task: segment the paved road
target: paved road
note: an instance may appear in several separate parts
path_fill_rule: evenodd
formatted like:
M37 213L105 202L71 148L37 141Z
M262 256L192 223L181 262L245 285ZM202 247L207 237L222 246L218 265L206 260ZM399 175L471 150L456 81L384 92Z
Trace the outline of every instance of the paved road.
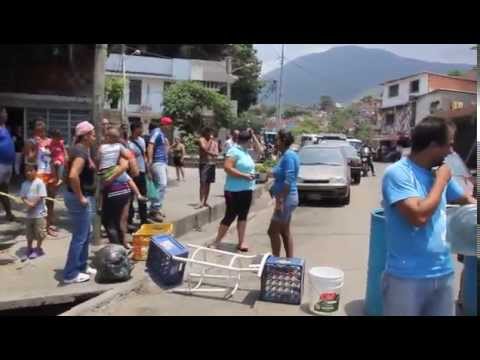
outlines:
M365 295L371 211L380 207L381 194L380 190L381 178L386 166L385 164L376 164L377 172L380 176L364 178L359 186L352 186L351 204L347 206L339 206L334 204L316 203L305 204L296 210L292 224L295 246L295 256L305 258L308 269L313 266L331 266L341 268L345 273L345 285L342 291L340 315L363 315L363 300ZM275 304L258 301L260 282L255 276L246 276L242 286L232 299L226 300L216 295L212 296L196 295L191 296L167 293L152 283L148 283L137 293L100 311L92 312L91 315L229 315L308 315L309 287L308 278L305 279L305 292L301 306ZM270 244L266 232L272 210L267 209L257 213L248 225L247 236L252 253L260 254L270 252ZM185 243L201 244L215 235L217 223L204 228L203 233L193 232L179 239ZM234 251L236 242L235 233L228 235L223 248L229 251ZM458 275L456 285L458 289Z

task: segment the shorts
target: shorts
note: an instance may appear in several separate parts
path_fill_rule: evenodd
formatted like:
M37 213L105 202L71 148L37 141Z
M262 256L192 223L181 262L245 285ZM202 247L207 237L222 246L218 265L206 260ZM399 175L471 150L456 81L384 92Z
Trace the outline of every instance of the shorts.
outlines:
M13 167L12 165L0 164L0 185L5 184L9 184L12 176L13 171Z
M179 167L183 167L184 165L184 164L181 158L175 157L173 159L174 166Z
M200 164L199 166L200 180L201 183L214 183L215 181L216 165L214 164Z
M37 172L37 178L41 179L44 183L46 186L53 184L57 182L57 178L56 178L55 174L47 173L42 173L38 174Z
M46 236L46 219L44 218L27 218L26 221L26 237L28 241L40 240L44 240Z
M225 215L221 222L221 224L229 227L238 216L238 221L247 221L249 211L251 206L253 195L253 190L247 190L243 191L235 192L225 191L226 211Z
M294 193L296 194L289 194L284 201L282 210L280 211L275 211L272 217L272 221L283 223L288 223L291 219L292 215L294 211L298 205L299 204L298 193Z

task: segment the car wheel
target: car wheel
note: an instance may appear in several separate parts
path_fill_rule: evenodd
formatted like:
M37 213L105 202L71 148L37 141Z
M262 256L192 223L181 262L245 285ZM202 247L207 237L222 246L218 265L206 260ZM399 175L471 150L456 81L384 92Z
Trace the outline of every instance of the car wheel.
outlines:
M356 184L360 184L361 180L361 174L358 174L354 175L353 179L353 183Z

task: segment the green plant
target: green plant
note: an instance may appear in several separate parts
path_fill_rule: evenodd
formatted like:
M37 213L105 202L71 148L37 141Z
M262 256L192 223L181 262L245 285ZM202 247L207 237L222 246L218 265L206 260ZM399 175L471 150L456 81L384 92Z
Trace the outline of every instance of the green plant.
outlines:
M183 143L184 143L187 154L192 155L198 154L198 139L195 135L191 134L187 134L187 135L183 137Z
M269 168L263 164L256 164L255 169L257 173L268 173Z
M119 100L123 97L124 85L123 79L119 77L107 76L105 80L105 96L107 101L111 103L113 107L117 107L114 105L118 104Z
M218 128L229 125L233 116L230 101L224 96L212 90L205 88L201 84L191 81L185 81L176 83L168 88L164 100L164 114L173 117L180 126L180 128L188 133L197 133L204 126L203 111L206 109L212 110L214 114L214 125Z

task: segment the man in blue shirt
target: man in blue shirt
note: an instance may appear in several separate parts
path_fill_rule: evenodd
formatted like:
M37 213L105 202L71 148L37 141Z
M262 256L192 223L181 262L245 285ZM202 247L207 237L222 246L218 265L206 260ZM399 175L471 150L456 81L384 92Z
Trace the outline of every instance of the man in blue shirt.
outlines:
M387 255L386 266L382 284L384 315L402 316L454 316L453 275L454 271L450 251L446 241L446 204L454 202L461 204L476 203L475 199L464 194L463 189L451 178L452 174L447 165L443 164L445 157L452 152L455 129L452 123L441 118L427 117L413 129L411 156L404 158L387 168L383 180L382 188L386 225ZM434 167L440 167L434 172Z
M163 131L162 131L172 124L172 120L168 117L163 117L160 121L160 126L153 129L150 135L147 151L148 165L151 172L151 177L158 191L158 197L152 200L150 214L151 219L157 222L162 222L164 215L161 211L166 191L168 179L167 174L167 170L169 146L169 142Z
M6 122L8 117L5 107L0 109L0 192L8 193L8 188L11 178L16 155L13 140L6 126ZM5 210L7 221L14 221L15 219L14 215L12 214L10 201L8 197L0 195L0 200Z

